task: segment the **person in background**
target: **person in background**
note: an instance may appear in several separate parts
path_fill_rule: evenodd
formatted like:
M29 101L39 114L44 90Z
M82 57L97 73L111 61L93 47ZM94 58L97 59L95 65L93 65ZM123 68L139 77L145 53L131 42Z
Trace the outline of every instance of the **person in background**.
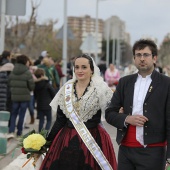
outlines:
M12 109L10 121L9 131L8 138L13 137L15 137L14 136L16 121L17 116L19 115L19 119L17 125L17 136L21 136L22 134L23 126L26 110L28 108L28 104L30 100L30 91L33 91L34 89L34 81L28 67L27 67L29 60L29 59L27 56L23 55L19 55L16 59L16 63L13 70L10 75L9 78L9 85L11 93L12 105Z
M75 57L72 57L68 63L67 64L67 80L68 80L72 79L73 75L73 64Z
M170 77L170 66L168 65L167 65L163 67L163 74Z
M109 66L109 68L105 71L105 75L104 78L105 76L105 80L110 88L111 87L114 85L117 85L120 78L120 74L118 69L115 68L114 64L110 63Z
M145 39L140 39L133 44L133 49L134 63L138 70L138 73L126 76L120 79L117 88L113 95L110 106L106 110L105 118L107 122L117 128L117 136L116 140L119 146L118 157L118 170L165 170L166 159L168 164L170 163L170 78L160 73L155 70L154 66L157 60L158 50L156 45L154 41ZM119 113L119 109L123 106L123 113Z
M35 104L34 97L34 91L31 91L30 94L31 98L28 105L28 109L30 114L31 121L30 119L30 124L34 124L35 119L34 116L34 108ZM30 72L31 72L34 82L36 82L37 79L35 75L34 74L35 69L34 71L33 61L32 63L31 59L29 59L29 62L27 64L28 67Z
M51 126L52 117L52 113L50 105L49 105L52 100L54 97L56 93L54 89L50 83L45 79L43 79L45 75L45 71L43 69L39 68L34 72L34 73L37 79L39 79L39 81L35 82L35 87L34 92L37 103L37 110L39 117L39 132L44 128L44 129L49 130ZM44 126L44 122L46 116L46 123L45 128Z
M134 64L127 64L129 65L125 67L124 72L124 76L130 75L138 72L138 71Z
M38 59L34 62L34 66L36 66L40 64L41 64L42 61L44 57L48 57L49 55L48 51L42 51L41 54Z
M56 93L59 89L59 86L60 82L58 73L56 69L55 69L53 64L51 63L53 62L51 58L45 57L44 59L43 57L42 64L41 64L36 67L44 69L45 73L45 74L48 78L49 82L53 87L56 91Z
M106 61L101 60L99 64L98 65L99 68L101 73L101 75L104 79L105 72L107 68L106 65Z
M9 89L8 82L9 76L14 67L14 65L10 62L11 56L10 52L6 50L4 51L3 51L0 57L0 110L3 111L9 111L11 114L11 94Z
M159 73L163 73L163 70L159 63L160 62L156 62L154 66L155 66L155 70L159 72Z
M16 63L16 58L22 54L18 53L12 53L11 56L11 62L14 66Z
M76 58L74 63L74 67L73 78L67 82L64 86L62 86L50 104L52 108L57 114L56 120L47 138L47 140L52 142L51 146L46 155L41 166L40 170L51 169L69 170L70 169L83 170L81 169L96 170L100 170L101 168L109 170L117 170L117 165L114 151L112 143L109 135L106 131L101 124L101 115L106 108L113 94L111 90L103 80L103 79L100 75L100 70L96 65L91 57L87 54L83 54Z
M60 80L60 88L62 85L62 78L66 76L67 75L63 74L62 69L62 59L58 59L56 62L55 67L58 73Z

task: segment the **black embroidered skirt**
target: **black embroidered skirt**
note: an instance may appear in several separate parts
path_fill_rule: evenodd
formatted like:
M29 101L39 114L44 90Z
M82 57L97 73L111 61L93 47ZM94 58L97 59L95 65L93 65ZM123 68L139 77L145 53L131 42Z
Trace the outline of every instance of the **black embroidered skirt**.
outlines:
M41 166L40 170L99 170L101 169L96 161L79 136L75 129L73 128L64 127L56 136ZM97 143L100 147L105 156L114 170L117 170L117 164L112 142L108 133L99 125L98 126L98 127L90 129L89 130L89 131Z

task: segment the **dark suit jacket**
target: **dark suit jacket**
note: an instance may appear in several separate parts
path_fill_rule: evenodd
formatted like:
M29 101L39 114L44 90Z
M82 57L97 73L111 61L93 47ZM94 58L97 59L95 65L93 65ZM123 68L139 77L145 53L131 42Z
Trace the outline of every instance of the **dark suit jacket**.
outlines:
M170 158L170 78L165 76L154 70L151 76L152 81L145 98L143 105L143 114L150 120L144 124L144 144L151 144L156 143L163 142L167 139L167 157ZM138 74L134 74L132 75L126 76L120 79L117 87L111 100L111 104L106 111L105 117L107 122L117 128L117 136L116 140L118 144L120 144L128 129L124 125L125 119L127 116L132 114L134 87ZM124 108L124 113L119 113L120 106Z

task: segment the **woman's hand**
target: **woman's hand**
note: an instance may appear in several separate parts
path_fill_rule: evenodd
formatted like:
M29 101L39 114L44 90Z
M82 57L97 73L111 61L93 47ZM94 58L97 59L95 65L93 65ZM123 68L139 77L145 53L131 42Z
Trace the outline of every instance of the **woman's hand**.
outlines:
M119 110L119 113L124 113L124 110L122 106Z

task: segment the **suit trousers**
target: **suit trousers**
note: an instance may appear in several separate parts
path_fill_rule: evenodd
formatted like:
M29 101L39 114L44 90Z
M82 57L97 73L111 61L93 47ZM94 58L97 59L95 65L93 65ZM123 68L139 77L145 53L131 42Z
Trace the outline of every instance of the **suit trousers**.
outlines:
M138 148L133 147L129 147L120 145L118 155L118 170L165 170L166 158L166 147L136 147Z

